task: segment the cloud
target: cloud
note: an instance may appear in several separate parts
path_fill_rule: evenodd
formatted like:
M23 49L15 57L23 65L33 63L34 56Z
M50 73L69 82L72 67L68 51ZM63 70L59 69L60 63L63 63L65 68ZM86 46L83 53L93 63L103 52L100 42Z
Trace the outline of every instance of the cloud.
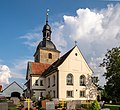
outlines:
M32 47L36 47L37 45L40 41L40 34L37 32L33 33L28 33L24 35L19 37L21 39L25 39L24 44L29 46Z
M32 61L32 59L28 58L24 59L22 59L16 60L13 64L11 68L11 74L12 78L26 79L25 78L27 67L27 63L28 61Z
M106 68L102 68L99 66L103 59L103 57L93 58L92 56L91 59L89 63L89 65L94 71L94 76L98 77L99 79L99 83L100 85L104 85L106 80L105 79L105 78L102 73L104 73L105 69Z
M102 59L107 51L107 50L120 45L120 5L119 3L115 5L108 5L107 8L106 8L99 10L86 8L84 9L79 8L81 9L76 10L76 15L74 16L70 15L72 16L64 15L63 17L63 21L58 22L58 21L53 22L50 26L52 27L52 41L55 42L56 45L59 50L61 50L61 52L65 52L69 50L68 49L72 47L74 41L75 41L79 42L77 44L85 57L89 65L90 65L94 72L94 74L99 76L102 82L105 79L101 79L102 78L103 70L102 71L99 67L100 60L102 63ZM29 33L24 36L20 37L26 39L25 44L36 47L40 38L40 33L38 33L37 31L33 33Z
M69 42L73 41L77 41L79 46L83 53L83 54L87 60L89 65L90 65L94 72L94 75L98 75L100 79L100 82L103 82L104 80L102 76L104 72L103 69L100 68L99 65L102 61L102 59L104 55L107 51L107 49L111 49L113 47L119 46L120 44L120 4L115 4L117 5L108 5L108 7L104 9L99 10L93 9L87 9L89 8L83 9L78 9L76 12L76 16L70 16L64 15L63 18L63 23L59 24L58 29L57 31L56 29L56 33L59 33L57 37L58 38L65 38L62 40L65 40L67 45L65 46L68 46ZM60 32L59 30L60 27Z
M4 65L0 65L0 84L4 84L2 85L7 84L9 84L9 80L11 77L11 72L8 66Z

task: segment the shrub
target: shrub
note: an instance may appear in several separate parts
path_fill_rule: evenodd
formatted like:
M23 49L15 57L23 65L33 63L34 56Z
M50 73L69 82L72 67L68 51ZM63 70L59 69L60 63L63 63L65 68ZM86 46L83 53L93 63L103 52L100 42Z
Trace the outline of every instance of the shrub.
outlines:
M100 106L97 100L96 100L92 103L91 108L91 110L99 110L100 108Z
M81 104L81 107L87 109L87 110L91 110L91 104Z

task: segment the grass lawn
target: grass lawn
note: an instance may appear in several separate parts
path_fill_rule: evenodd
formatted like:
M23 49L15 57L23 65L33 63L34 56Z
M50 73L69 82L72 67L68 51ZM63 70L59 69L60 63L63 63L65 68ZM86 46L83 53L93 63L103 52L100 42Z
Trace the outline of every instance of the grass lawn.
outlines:
M110 108L110 110L119 110L120 105L107 104L106 103L104 108Z

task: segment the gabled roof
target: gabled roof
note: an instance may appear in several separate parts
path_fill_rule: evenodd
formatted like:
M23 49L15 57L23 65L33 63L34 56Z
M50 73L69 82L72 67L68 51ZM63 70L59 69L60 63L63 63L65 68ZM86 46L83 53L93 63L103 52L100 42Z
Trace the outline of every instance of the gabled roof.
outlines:
M32 74L42 74L50 65L51 64L46 64L33 62L32 61L31 66Z
M15 80L14 82L7 86L3 91L10 87L11 85L15 83L16 84L23 90L23 89Z
M29 74L36 75L40 75L51 65L49 64L45 64L37 62L28 62L27 72L26 76L26 80L28 75L28 69L30 72Z
M69 55L76 46L74 46L74 47L61 57L56 61L45 71L44 72L42 75L44 76L49 75L49 73L55 70L57 70L57 67L61 65Z

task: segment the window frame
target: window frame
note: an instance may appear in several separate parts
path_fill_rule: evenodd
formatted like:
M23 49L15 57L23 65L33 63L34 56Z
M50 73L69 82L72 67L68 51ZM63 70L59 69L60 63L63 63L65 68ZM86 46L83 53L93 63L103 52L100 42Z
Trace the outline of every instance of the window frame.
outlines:
M40 92L40 97L43 97L43 92Z
M66 84L69 85L73 85L73 76L70 72L68 75L67 73L66 80ZM70 78L71 78L71 79L70 80Z
M43 80L40 80L40 86L45 86L43 84Z
M80 93L80 98L85 98L86 96L86 91L85 90L81 90Z
M80 78L80 86L86 86L86 79L85 75L81 75Z
M52 53L48 53L48 58L51 59L52 59Z
M73 90L67 90L66 93L66 97L69 98L73 98Z
M53 85L51 86L55 86L55 75L53 75Z
M50 86L50 77L48 77L48 89Z
M38 86L38 80L35 81L35 86Z

